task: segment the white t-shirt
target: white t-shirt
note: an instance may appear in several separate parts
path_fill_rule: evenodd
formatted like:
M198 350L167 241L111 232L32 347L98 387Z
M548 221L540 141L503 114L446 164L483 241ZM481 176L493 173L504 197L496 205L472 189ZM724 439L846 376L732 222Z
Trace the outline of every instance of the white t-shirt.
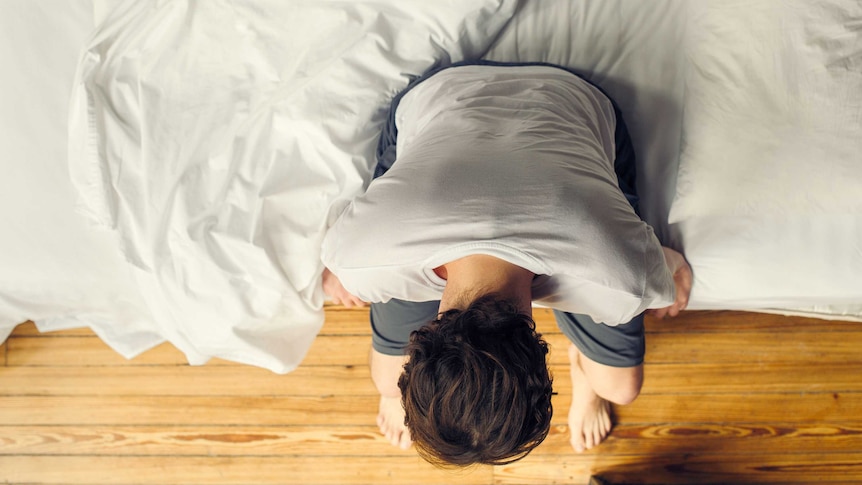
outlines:
M402 98L396 113L397 160L386 174L371 183L366 193L348 205L326 235L322 252L323 263L338 276L347 290L368 302L384 302L394 298L410 301L440 300L445 283L432 269L471 254L488 254L536 273L532 290L535 303L569 312L587 314L596 321L612 325L626 322L644 310L671 305L675 286L652 228L639 219L618 187L613 165L615 116L610 100L594 87L564 70L546 66L468 66L445 69L416 86Z

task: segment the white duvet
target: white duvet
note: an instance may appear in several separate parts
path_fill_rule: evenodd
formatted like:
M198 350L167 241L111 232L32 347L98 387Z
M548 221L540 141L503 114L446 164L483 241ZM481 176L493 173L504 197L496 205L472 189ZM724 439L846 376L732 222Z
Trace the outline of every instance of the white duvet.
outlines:
M332 206L361 192L371 173L374 149L389 99L417 75L436 63L481 55L511 15L515 2L482 0L445 2L241 1L176 1L124 1L109 14L88 44L78 68L71 107L70 169L85 214L114 234L156 333L180 347L194 364L215 356L286 372L297 366L323 322L320 247Z
M482 56L500 61L547 61L578 69L609 92L625 114L639 158L639 186L644 214L665 243L684 249L696 273L692 307L800 311L831 317L862 319L862 237L859 144L862 121L860 106L861 6L856 0L652 1L490 0L290 1L76 0L57 5L49 0L7 0L0 5L0 57L11 70L0 78L0 139L5 177L0 178L0 221L11 236L0 239L0 338L21 320L34 319L43 330L88 325L123 355L131 356L167 339L197 364L215 356L285 372L297 366L323 323L319 246L333 207L363 190L373 164L372 153L388 102L409 80L435 64Z

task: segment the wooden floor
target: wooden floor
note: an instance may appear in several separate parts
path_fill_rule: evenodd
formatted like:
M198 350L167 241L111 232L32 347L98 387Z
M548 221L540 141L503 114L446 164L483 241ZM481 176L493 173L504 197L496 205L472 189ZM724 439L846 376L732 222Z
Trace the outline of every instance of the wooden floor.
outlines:
M40 335L32 324L22 324L0 349L0 484L69 484L499 484L586 483L594 473L620 483L783 483L862 482L862 324L728 312L689 312L674 320L648 321L646 383L636 403L616 409L617 425L607 443L581 456L570 451L565 417L570 395L564 337L556 330L549 313L538 311L537 320L553 345L552 366L557 376L554 425L549 438L526 459L504 467L483 467L455 474L435 469L419 460L413 451L394 450L379 436L374 425L377 402L366 362L369 340L366 311L329 308L325 326L302 367L287 376L221 361L202 367L187 367L181 354L166 344L127 362L86 330Z

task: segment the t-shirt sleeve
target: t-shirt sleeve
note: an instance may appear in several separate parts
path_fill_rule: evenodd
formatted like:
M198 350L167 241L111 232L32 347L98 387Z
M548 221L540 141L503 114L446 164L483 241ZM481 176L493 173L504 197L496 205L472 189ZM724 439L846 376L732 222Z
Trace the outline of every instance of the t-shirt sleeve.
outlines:
M565 293L572 295L590 295L578 304L575 313L587 314L595 321L611 326L627 323L648 309L665 307L674 303L675 289L672 276L666 265L661 245L650 226L644 224L644 237L642 273L643 288L640 295L620 289L616 289L590 282L582 282L574 287L567 287Z
M422 276L411 262L391 262L386 259L388 252L382 249L381 241L374 229L356 224L348 209L342 216L327 232L321 248L321 260L330 271L337 276L346 290L366 302L384 303L393 298L409 301L425 301L438 300L440 291L431 287L422 280Z

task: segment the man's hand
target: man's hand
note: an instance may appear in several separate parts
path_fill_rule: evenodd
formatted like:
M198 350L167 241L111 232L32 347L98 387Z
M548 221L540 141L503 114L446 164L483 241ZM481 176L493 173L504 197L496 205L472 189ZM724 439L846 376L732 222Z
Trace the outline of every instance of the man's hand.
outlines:
M351 294L344 288L336 275L331 272L328 268L324 268L322 276L324 294L325 293L335 305L342 305L349 308L354 307L362 307L366 306L366 302Z
M649 313L653 317L661 319L667 316L675 317L683 310L687 307L693 280L692 270L682 254L672 249L666 247L662 247L664 254L666 263L673 276L676 290L676 295L674 303L668 307L650 310Z

